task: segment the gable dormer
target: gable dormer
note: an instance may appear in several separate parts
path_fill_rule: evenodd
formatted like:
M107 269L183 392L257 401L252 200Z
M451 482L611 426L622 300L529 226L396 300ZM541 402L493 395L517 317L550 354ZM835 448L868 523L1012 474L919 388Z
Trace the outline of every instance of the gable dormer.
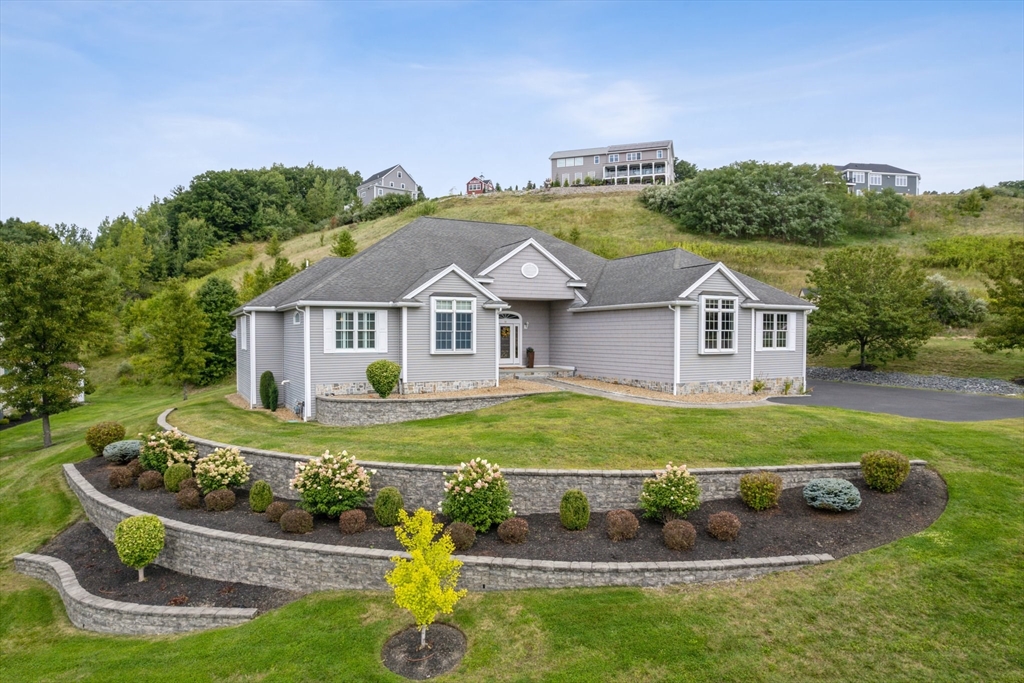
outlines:
M512 299L553 300L570 300L575 298L575 291L582 284L576 274L541 245L532 238L520 243L507 246L495 252L478 274L477 281L487 282L488 289L504 300Z

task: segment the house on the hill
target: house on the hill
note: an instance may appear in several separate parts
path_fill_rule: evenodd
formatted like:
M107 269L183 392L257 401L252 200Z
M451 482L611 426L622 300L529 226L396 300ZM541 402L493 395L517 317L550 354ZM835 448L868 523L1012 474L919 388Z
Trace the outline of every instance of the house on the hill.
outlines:
M807 313L814 305L714 262L678 248L609 261L531 227L422 217L351 258L326 258L235 310L238 392L252 404L258 402L258 379L265 370L273 371L284 406L300 405L303 418L315 418L317 396L369 393L365 372L370 363L383 357L401 365L401 393L443 392L499 385L503 368L522 368L528 347L534 350L536 366L672 393L749 392L757 379L771 388L789 383L795 391L804 386Z
M582 184L585 178L600 180L605 184L670 184L674 182L674 153L672 140L654 142L623 144L601 147L558 151L550 154L551 172L550 178L555 183Z
M417 186L415 181L401 165L396 165L368 177L357 189L357 194L363 205L367 205L376 198L391 194L406 194L414 201L418 199Z
M489 193L495 191L494 183L490 180L479 177L474 177L466 183L466 195L476 195Z
M835 170L845 179L849 193L860 195L869 190L874 191L880 191L889 188L900 194L913 195L920 194L920 175L916 173L885 164L850 163L842 166L836 166Z

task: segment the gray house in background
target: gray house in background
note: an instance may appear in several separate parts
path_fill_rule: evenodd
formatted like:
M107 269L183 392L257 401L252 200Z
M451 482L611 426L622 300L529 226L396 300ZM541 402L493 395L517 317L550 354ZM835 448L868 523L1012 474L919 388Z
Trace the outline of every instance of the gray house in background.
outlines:
M406 194L414 201L418 199L417 185L415 181L401 165L396 165L368 177L357 189L357 194L363 205L367 205L376 198L389 194Z
M849 192L860 195L869 190L878 192L889 187L900 194L915 195L920 194L920 175L916 173L885 164L850 163L843 166L835 166L835 170L843 176L846 181Z
M671 184L674 180L674 153L672 140L654 142L614 145L603 147L558 151L550 155L552 182L582 184L585 178L601 180L606 184Z
M422 217L349 259L327 257L236 310L237 391L253 405L258 401L258 379L265 370L273 371L284 406L300 406L303 418L315 418L317 396L370 393L364 372L370 363L384 357L401 365L400 392L431 393L500 385L502 369L523 367L528 346L535 351L535 366L672 393L749 392L757 379L768 387L802 389L805 381L807 312L814 307L803 300L679 248L609 261L531 227Z

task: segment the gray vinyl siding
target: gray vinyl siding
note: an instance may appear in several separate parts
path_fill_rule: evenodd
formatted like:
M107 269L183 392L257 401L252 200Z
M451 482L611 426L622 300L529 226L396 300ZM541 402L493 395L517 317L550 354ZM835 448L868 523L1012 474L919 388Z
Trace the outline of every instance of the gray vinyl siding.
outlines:
M550 339L549 306L547 302L534 301L506 300L512 307L506 312L518 313L522 318L523 326L529 329L522 329L523 364L526 360L525 351L527 347L532 347L535 352L535 366L550 365Z
M305 384L304 359L304 324L294 324L295 311L284 311L283 328L283 374L288 383L282 393L282 401L286 407L293 408L297 402L305 400L304 389Z
M486 298L457 275L449 274L433 285L430 290L423 292L416 298L426 304L421 308L409 308L408 313L408 368L406 380L410 382L423 382L494 379L496 375L496 312L482 307L487 302ZM472 297L476 297L476 354L459 353L431 354L431 294Z
M284 349L283 330L282 322L284 314L275 312L255 312L255 332L249 340L250 344L258 340L256 348L256 368L257 388L261 374L268 370L272 372L279 391L278 402L281 406L284 398L281 384L284 378L284 370L283 363Z
M387 309L387 352L324 353L324 324L325 310L336 309L310 308L310 361L311 383L314 390L310 392L315 395L316 384L324 384L358 382L366 382L366 367L375 360L386 359L401 364L401 309ZM383 310L376 307L367 307L367 310Z
M714 273L700 286L699 290L691 294L690 299L697 299L700 295L721 294L729 296L738 296L741 304L747 299L728 278L719 271Z
M665 184L670 184L674 181L673 148L669 147L638 147L620 150L612 153L619 155L619 162L608 162L608 152L585 154L575 154L571 157L565 155L561 158L572 158L583 157L583 165L558 167L556 158L550 160L551 178L560 182L563 174L570 174L570 184L574 182L576 173L581 173L583 178L587 178L589 173L593 173L595 178L604 179L604 166L611 165L645 164L652 163L665 165L665 173L659 175L666 175ZM643 157L640 161L626 162L627 154L632 152L641 152ZM664 158L656 159L656 152L659 148L664 151ZM638 182L641 176L633 176L633 181ZM599 163L594 163L594 157L599 157Z
M378 196L377 189L382 189L384 194L409 194L413 200L417 200L417 188L416 181L400 166L395 166L389 173L373 182L362 185L357 188L357 194L364 205L369 203ZM390 188L390 182L394 182L395 186ZM401 188L402 183L406 183L405 189ZM400 170L402 177L397 177Z
M737 309L736 354L700 354L701 334L699 306L680 308L680 383L737 380L749 380L751 369L751 340L752 320L751 311L746 309Z
M919 194L918 181L918 177L914 175L907 175L907 186L896 186L895 176L904 174L882 173L882 185L869 185L869 172L865 171L865 182L861 183L855 183L848 180L848 187L854 192L880 191L889 188L893 189L896 193L910 195L915 195Z
M755 351L754 366L754 376L765 378L802 377L803 373L806 336L805 315L803 311L789 312L792 326L792 332L795 336L795 347L794 351L778 350L769 350Z
M494 282L486 286L491 292L505 300L512 299L536 299L541 300L574 299L574 290L566 285L571 278L563 271L550 262L547 257L531 245L526 247L516 255L487 274ZM521 270L525 263L534 263L540 272L533 278L526 278Z
M241 315L236 318L236 387L239 394L251 402L252 398L250 395L250 383L251 379L250 370L250 352L247 347L244 351L242 345L242 326L249 323L249 318L245 315ZM250 336L247 330L247 337Z
M673 382L673 340L674 318L670 308L634 309L580 313L569 313L566 304L552 303L550 307L550 333L551 349L550 360L552 364L576 367L579 374L600 377L641 380L668 383Z

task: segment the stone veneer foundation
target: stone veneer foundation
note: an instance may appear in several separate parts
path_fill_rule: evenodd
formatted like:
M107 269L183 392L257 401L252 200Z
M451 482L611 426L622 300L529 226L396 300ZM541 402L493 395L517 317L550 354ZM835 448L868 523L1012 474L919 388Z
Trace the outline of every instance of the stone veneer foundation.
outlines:
M598 512L621 508L636 508L643 480L654 475L655 470L577 470L502 468L513 494L513 506L519 514L554 513L559 512L561 497L567 489L578 488L588 496L592 510ZM702 501L739 496L739 478L743 474L760 470L771 471L780 475L786 488L800 486L815 478L834 477L849 479L861 476L860 464L846 463L757 467L703 468L690 469L700 483ZM371 502L376 492L387 485L400 489L407 507L435 509L443 497L443 474L452 471L456 465L419 465L389 462L358 461L362 466L375 471L371 476ZM275 495L281 498L298 499L298 495L289 485L297 462L307 461L311 457L234 445L252 466L251 481L262 479L269 483ZM186 435L203 456L218 448L232 445ZM158 424L164 429L175 429L167 420L169 410L158 416ZM928 462L921 460L911 460L911 468L924 468ZM685 462L686 454L681 452L673 461ZM331 450L341 451L344 443Z
M760 393L766 396L771 395L783 395L786 391L786 383L789 382L788 395L795 395L803 392L803 379L799 377L787 377L783 378L758 378L754 380L734 380L680 383L676 385L676 395L708 394L754 394L754 383L758 381L765 383ZM673 394L673 384L669 382L662 382L587 375L578 375L578 377L626 386L630 386L669 394Z
M406 382L399 385L398 391L403 394L428 394L489 388L497 386L496 380L467 380L423 382ZM345 383L315 384L315 397L345 396L369 394L377 395L370 382L349 382Z
M412 398L381 399L377 398L353 398L342 396L317 396L316 401L316 419L319 423L332 426L367 426L433 418L477 410L501 404L533 393L499 395L446 397L441 395Z
M116 601L91 594L81 587L71 567L60 559L42 555L23 553L14 558L15 571L45 581L58 591L64 604L70 621L78 628L103 633L138 635L158 635L210 629L243 624L257 615L257 609L233 608L191 607L148 605ZM112 532L103 531L111 538Z
M230 582L241 582L303 592L339 589L388 589L383 575L392 568L391 557L409 555L397 551L340 546L246 535L198 526L162 517L166 533L165 546L155 563L178 572ZM473 590L495 590L605 586L656 586L750 578L834 560L829 554L682 562L567 562L457 555L462 562L460 586ZM144 513L98 492L70 463L63 467L68 484L80 501L89 519L110 539L117 524L127 517Z

